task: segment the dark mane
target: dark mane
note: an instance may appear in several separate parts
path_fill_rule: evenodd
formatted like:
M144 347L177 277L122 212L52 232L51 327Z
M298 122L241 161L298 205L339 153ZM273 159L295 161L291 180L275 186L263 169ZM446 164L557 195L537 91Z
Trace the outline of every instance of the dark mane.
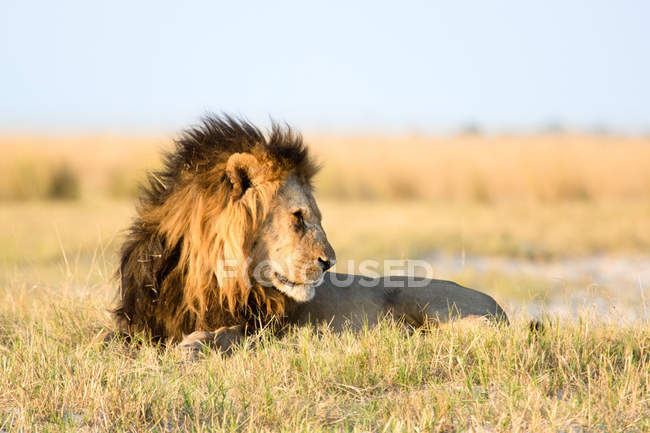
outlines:
M308 185L318 168L310 159L301 136L290 129L274 123L267 135L246 121L224 115L205 117L199 125L184 131L176 141L174 150L164 154L164 168L151 173L141 190L137 216L131 226L122 248L118 276L120 283L118 306L113 312L121 331L126 333L143 332L158 341L177 340L196 330L209 330L224 326L238 325L260 317L274 317L282 314L288 299L277 291L257 286L246 288L235 282L229 285L218 284L213 264L223 257L224 245L234 242L246 255L250 235L257 230L269 207L268 201L282 180L292 173ZM239 199L227 171L228 159L239 154L251 155L263 168L264 183L253 191L244 204Z
M206 115L197 126L184 130L176 141L174 150L163 154L164 169L147 174L147 182L141 190L140 197L150 204L160 204L181 180L182 173L190 173L200 177L234 153L245 152L253 153L255 149L271 158L276 166L286 172L296 173L309 183L319 167L311 161L301 135L287 126L273 122L269 133L265 134L250 122L223 114L221 115ZM215 185L204 185L211 188Z

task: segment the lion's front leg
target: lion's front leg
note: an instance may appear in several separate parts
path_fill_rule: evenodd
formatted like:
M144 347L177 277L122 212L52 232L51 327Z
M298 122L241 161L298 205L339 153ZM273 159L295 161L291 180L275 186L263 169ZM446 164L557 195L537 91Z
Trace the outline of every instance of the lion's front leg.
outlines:
M244 331L242 326L238 325L229 327L222 327L213 332L200 331L196 331L184 337L179 346L184 350L195 356L201 351L203 346L207 346L220 352L226 354L230 354L236 345L242 341L244 337Z

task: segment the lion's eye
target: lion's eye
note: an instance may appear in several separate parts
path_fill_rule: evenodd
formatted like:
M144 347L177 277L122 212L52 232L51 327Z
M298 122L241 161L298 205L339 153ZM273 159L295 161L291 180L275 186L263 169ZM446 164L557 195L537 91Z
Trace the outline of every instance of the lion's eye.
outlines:
M305 226L304 225L304 215L302 211L300 210L293 212L293 217L294 215L297 224L301 227Z

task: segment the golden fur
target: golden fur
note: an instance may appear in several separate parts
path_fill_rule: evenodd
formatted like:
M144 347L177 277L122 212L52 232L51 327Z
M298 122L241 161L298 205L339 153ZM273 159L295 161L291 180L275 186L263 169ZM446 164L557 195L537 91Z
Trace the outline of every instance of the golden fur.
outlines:
M254 321L258 318L281 317L285 312L286 296L272 288L262 286L250 280L248 270L248 258L255 235L269 213L271 202L283 180L292 174L308 184L317 169L308 156L300 137L289 130L274 126L268 137L248 123L230 118L206 118L202 125L186 132L177 143L176 151L167 155L165 170L151 175L129 235L122 251L120 304L114 313L123 332L145 331L157 340L178 339L185 333Z

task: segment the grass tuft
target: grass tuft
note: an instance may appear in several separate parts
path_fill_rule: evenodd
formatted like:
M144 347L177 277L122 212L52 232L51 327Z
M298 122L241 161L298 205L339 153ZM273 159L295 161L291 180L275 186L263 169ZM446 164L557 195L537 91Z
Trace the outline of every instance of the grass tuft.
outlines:
M80 194L80 181L76 172L69 166L65 164L62 164L54 170L51 176L49 187L47 193L48 198L60 200L71 200L79 198Z

